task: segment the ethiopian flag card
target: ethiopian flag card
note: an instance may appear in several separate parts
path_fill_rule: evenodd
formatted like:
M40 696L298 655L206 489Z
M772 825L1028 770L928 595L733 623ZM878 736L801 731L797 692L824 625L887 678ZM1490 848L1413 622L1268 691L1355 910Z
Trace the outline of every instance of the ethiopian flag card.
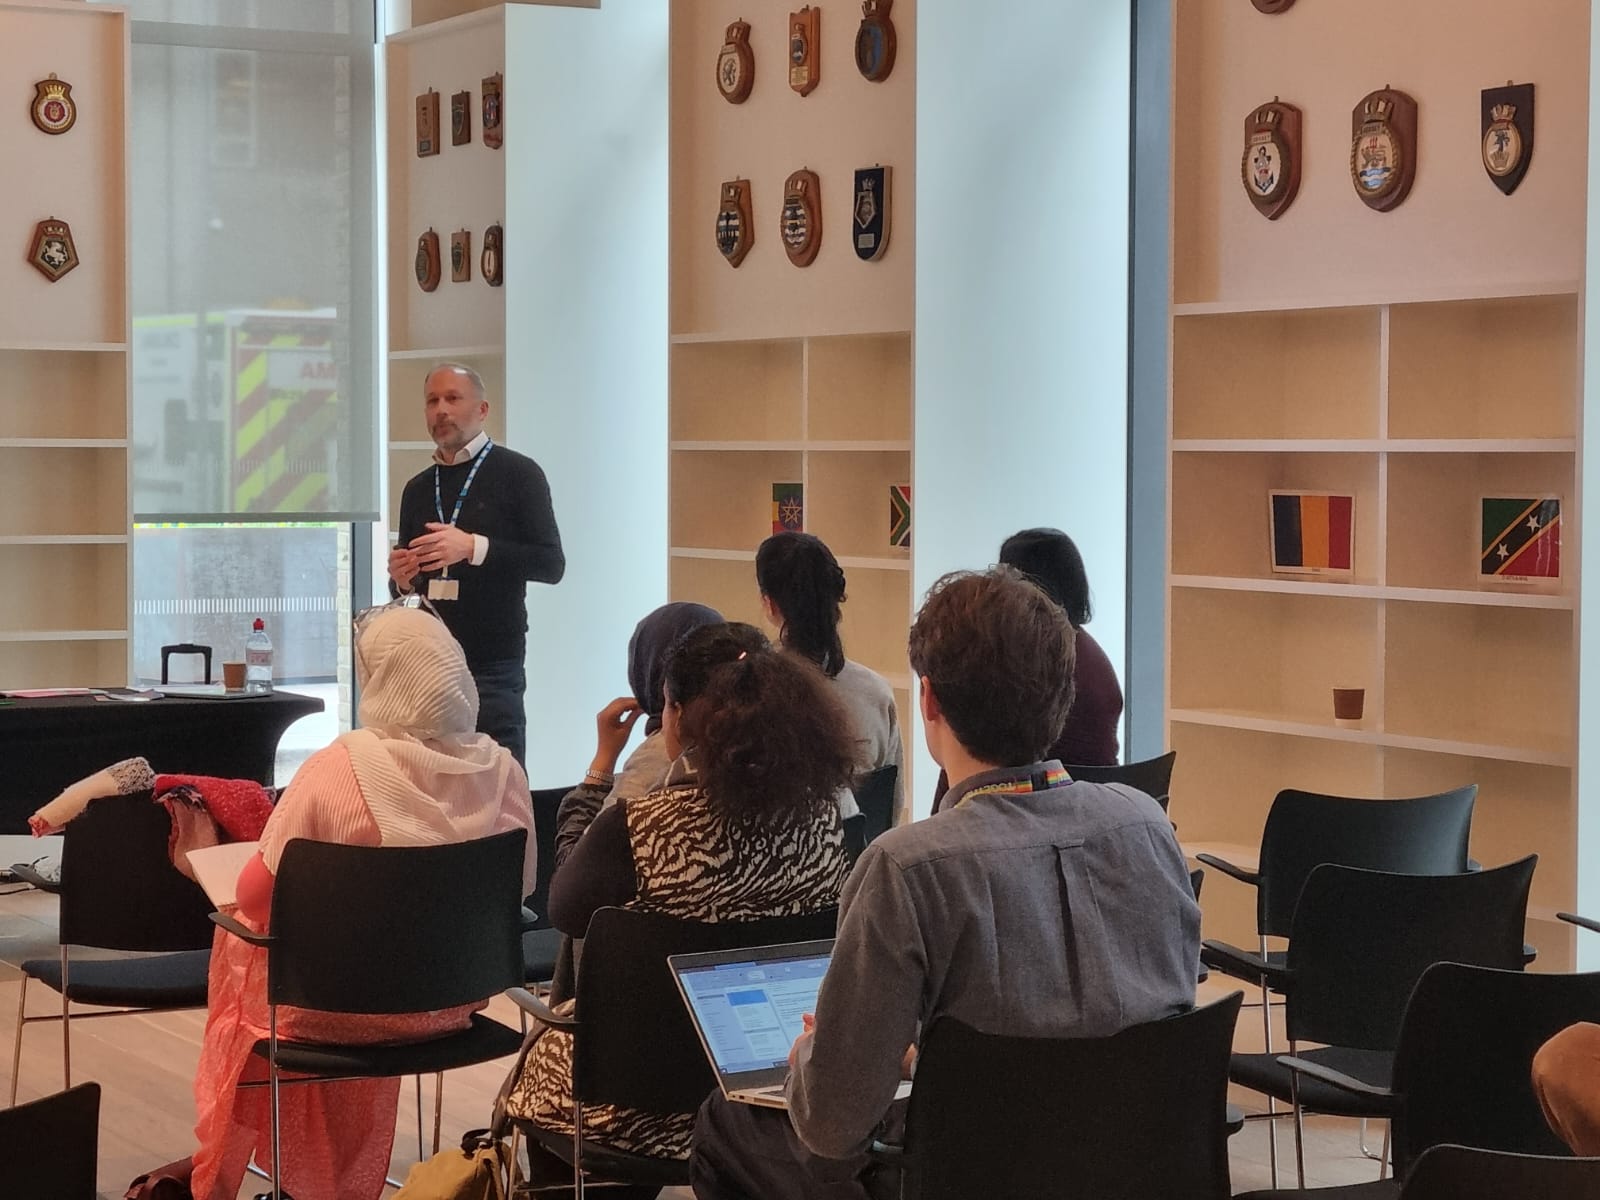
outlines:
M804 532L804 490L801 482L789 483L774 483L772 487L772 533L795 532Z
M1353 567L1354 496L1346 494L1273 490L1269 493L1270 513L1271 564L1274 573L1350 575Z
M1518 583L1561 579L1561 500L1555 497L1484 497L1481 501L1479 580Z

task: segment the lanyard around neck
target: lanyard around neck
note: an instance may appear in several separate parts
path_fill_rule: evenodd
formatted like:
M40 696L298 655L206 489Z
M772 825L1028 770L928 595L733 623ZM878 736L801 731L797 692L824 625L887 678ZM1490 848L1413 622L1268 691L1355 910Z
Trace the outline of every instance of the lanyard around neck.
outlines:
M493 446L491 438L475 457L470 470L455 501L453 512L447 523L453 527L457 524L463 509L464 502L477 473ZM445 523L441 494L440 475L440 466L436 462L434 474L435 507L438 520Z

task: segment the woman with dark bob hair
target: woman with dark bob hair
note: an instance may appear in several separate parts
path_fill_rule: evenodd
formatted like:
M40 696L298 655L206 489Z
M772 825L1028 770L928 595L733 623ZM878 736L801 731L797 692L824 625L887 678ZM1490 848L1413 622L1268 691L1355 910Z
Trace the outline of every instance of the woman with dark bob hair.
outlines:
M1019 532L1004 540L998 561L1016 568L1063 609L1077 633L1073 675L1073 699L1065 724L1050 754L1067 765L1114 765L1119 757L1118 730L1125 700L1108 656L1084 628L1092 618L1091 594L1081 554L1070 536L1054 528L1035 528Z
M846 594L846 577L830 549L815 535L785 531L767 538L757 550L756 571L764 612L785 650L816 665L832 683L832 690L846 710L856 741L855 764L858 778L875 769L891 765L900 768L895 784L894 809L897 824L904 820L903 745L893 690L881 675L846 658L839 631ZM840 797L841 812L848 817L856 811L854 799L847 789Z
M819 670L772 648L760 631L743 623L705 625L687 634L667 656L662 737L673 762L663 786L641 797L621 800L600 812L555 873L548 900L552 922L563 932L581 938L597 909L618 905L697 921L743 921L816 912L836 905L849 868L835 795L853 776L854 758L845 714ZM510 1113L545 1129L571 1134L571 1035L547 1028L538 1035L509 1099ZM619 1150L687 1159L695 1115L671 1116L601 1105L585 1109L585 1136ZM627 734L609 705L598 718L601 743Z

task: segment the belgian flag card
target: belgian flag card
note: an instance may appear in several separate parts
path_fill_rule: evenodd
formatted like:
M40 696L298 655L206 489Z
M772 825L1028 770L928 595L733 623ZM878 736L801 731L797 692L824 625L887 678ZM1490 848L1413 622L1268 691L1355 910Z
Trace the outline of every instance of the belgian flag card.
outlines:
M1353 567L1354 521L1355 499L1351 494L1274 490L1269 493L1272 571L1280 573L1330 575L1350 575Z

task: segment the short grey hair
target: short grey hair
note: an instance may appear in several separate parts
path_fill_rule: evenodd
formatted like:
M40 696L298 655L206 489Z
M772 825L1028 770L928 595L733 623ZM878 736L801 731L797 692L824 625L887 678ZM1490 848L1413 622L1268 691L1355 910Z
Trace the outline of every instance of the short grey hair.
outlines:
M481 375L472 367L463 363L452 361L443 361L432 366L424 378L423 392L426 399L428 382L434 374L443 371L449 371L465 376L470 383L478 400L482 401L486 399L486 389Z

